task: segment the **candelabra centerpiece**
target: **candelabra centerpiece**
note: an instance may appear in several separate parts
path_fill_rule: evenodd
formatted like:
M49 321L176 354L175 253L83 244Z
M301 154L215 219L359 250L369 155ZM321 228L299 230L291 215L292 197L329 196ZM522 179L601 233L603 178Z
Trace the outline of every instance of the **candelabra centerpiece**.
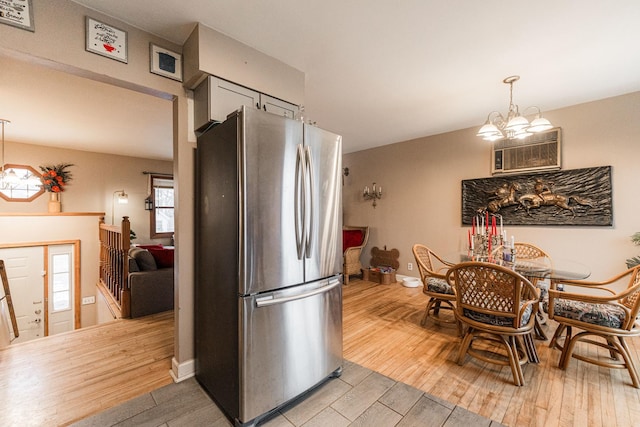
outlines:
M484 215L480 214L472 218L472 226L468 233L468 250L473 259L480 261L493 261L500 260L510 262L515 262L514 236L512 236L510 241L507 240L507 234L503 227L502 216L498 214L491 214L487 211Z

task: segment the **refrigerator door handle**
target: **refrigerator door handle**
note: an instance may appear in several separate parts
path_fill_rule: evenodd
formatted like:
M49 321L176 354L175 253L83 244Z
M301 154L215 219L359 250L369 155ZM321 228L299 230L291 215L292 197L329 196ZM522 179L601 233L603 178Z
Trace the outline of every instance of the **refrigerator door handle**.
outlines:
M277 298L273 298L273 296L268 296L256 298L256 308L265 307L297 300L306 298L327 292L341 285L340 279L335 278L330 280L328 285L302 294L287 297Z
M303 259L303 241L304 237L303 234L304 230L300 228L304 226L304 214L305 216L303 201L304 203L304 187L303 183L305 170L303 159L304 155L302 145L298 144L297 148L295 174L294 210L295 210L294 218L295 216L295 230L297 254L299 260Z
M311 258L311 250L313 242L314 219L315 206L315 202L314 198L315 190L313 162L311 151L311 147L307 146L305 152L306 175L308 178L308 187L310 205L307 210L309 213L309 218L308 227L306 228L305 249L305 254L306 258Z

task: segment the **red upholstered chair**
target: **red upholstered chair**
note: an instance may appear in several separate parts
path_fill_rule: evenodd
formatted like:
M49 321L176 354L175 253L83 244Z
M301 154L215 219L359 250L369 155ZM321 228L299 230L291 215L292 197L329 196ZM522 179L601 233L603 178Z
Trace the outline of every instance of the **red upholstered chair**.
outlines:
M353 274L361 274L362 270L362 265L360 261L360 258L362 250L367 244L369 232L369 227L365 226L343 226L343 248L344 262L343 271L345 284L349 284L349 276Z

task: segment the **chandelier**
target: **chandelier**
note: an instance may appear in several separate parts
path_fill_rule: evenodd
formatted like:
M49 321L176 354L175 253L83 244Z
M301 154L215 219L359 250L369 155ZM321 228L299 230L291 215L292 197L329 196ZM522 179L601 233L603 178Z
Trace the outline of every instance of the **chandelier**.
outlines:
M533 133L541 132L552 128L553 126L550 121L543 117L540 108L535 106L525 108L521 114L517 105L513 104L513 84L519 80L520 76L515 75L507 77L502 81L506 84L510 85L510 97L509 110L506 117L497 111L493 111L489 114L485 123L476 134L485 140L494 141L506 138L511 139L521 139L525 138ZM524 115L530 110L534 110L528 114L536 117L530 122Z

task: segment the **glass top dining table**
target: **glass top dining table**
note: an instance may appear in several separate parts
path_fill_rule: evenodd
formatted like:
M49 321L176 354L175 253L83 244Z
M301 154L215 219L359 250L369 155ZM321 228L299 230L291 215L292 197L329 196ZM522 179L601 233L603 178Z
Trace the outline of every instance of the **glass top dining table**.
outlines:
M443 260L455 264L470 261L488 262L508 267L528 278L545 279L549 279L558 282L565 280L580 280L588 278L591 272L588 266L578 261L562 258L548 258L544 257L536 258L516 259L515 262L505 260L501 257L492 257L479 255L469 251L462 251L443 255Z

